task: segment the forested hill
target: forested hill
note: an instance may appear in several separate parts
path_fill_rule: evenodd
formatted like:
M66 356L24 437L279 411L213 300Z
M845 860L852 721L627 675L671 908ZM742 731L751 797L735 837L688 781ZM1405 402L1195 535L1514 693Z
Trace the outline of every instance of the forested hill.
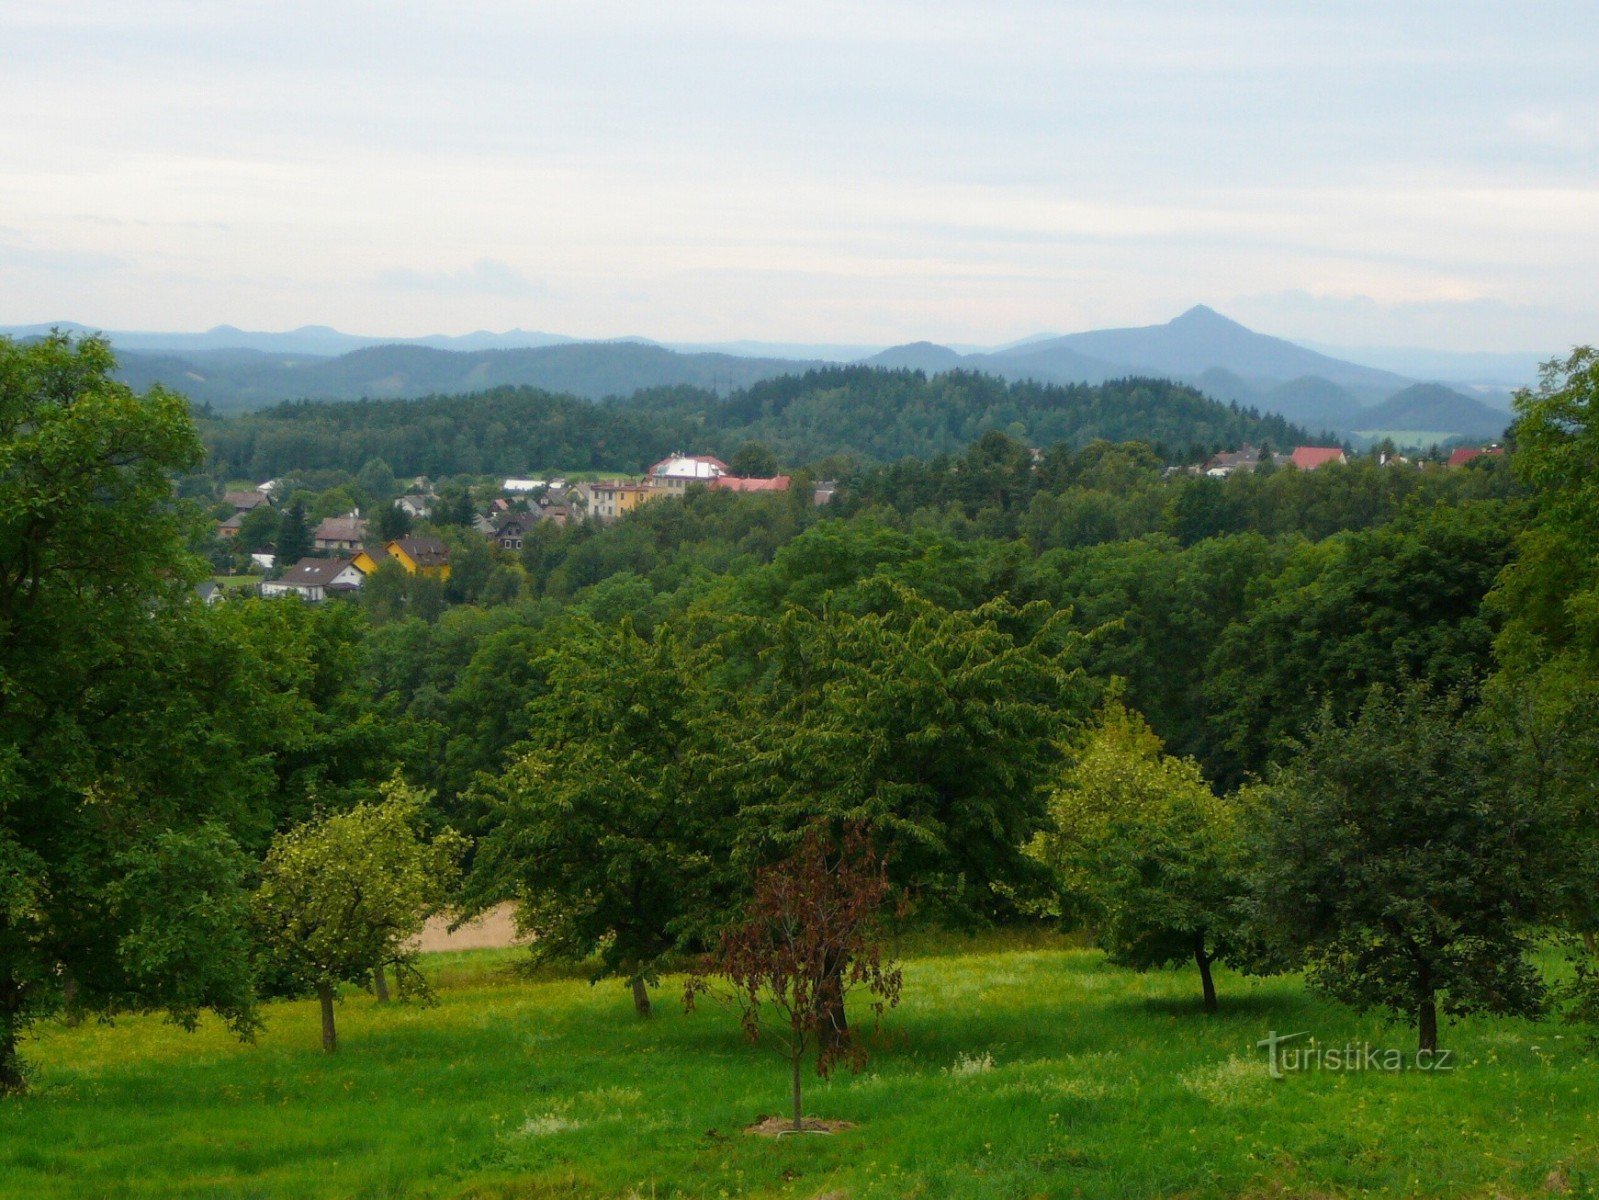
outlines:
M215 472L263 479L293 470L336 468L353 471L372 458L383 459L399 475L513 473L539 469L637 471L673 448L728 456L747 440L767 443L785 465L799 465L842 453L878 463L959 451L990 430L1002 430L1035 446L1082 445L1095 439L1147 441L1173 455L1248 442L1282 447L1309 440L1305 431L1281 419L1213 401L1189 387L1159 380L1127 379L1096 385L1048 385L960 372L929 378L919 372L849 367L818 370L761 382L723 397L696 387L663 388L600 404L526 388L501 388L471 395L402 400L288 403L251 415L203 422Z
M1179 453L1192 446L1236 445L1246 441L1280 447L1308 440L1307 432L1279 417L1216 402L1188 386L1157 379L1127 378L1094 385L1007 381L979 372L957 371L929 377L916 370L884 370L858 366L821 369L757 382L724 398L685 389L659 389L640 393L626 403L636 410L690 421L735 443L748 438L770 445L782 460L798 462L845 453L880 462L960 451L990 430L1002 430L1034 446L1139 440Z

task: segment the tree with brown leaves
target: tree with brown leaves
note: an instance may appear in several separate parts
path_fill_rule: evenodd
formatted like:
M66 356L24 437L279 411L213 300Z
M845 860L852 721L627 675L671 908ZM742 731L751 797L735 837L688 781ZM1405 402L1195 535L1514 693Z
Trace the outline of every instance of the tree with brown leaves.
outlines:
M815 1048L817 1073L825 1079L840 1061L859 1071L867 1056L864 1048L848 1027L837 1022L849 992L862 988L871 995L874 1018L898 1003L903 975L884 945L884 916L893 896L885 867L864 828L854 823L838 838L819 825L811 827L792 856L759 870L743 919L723 932L701 972L690 978L685 997L688 1007L709 990L708 976L722 977L731 985L746 1035L754 1042L761 1037L763 1010L769 1007L779 1018L774 1040L791 1065L792 1132L803 1132L802 1068L808 1053Z

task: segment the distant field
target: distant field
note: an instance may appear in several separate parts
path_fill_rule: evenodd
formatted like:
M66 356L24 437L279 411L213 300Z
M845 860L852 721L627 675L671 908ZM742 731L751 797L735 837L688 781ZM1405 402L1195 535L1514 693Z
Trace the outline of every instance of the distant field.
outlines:
M27 1049L38 1070L32 1096L0 1104L0 1195L8 1197L849 1197L1458 1197L1592 1196L1599 1187L1599 1065L1558 1025L1477 1021L1445 1026L1459 1068L1449 1073L1306 1073L1273 1082L1255 1042L1269 1031L1314 1031L1326 1045L1361 1039L1409 1050L1411 1035L1309 997L1296 980L1249 982L1222 974L1223 1012L1209 1019L1198 1009L1192 972L1139 976L1106 967L1100 955L1045 938L960 943L909 962L904 999L865 1073L811 1084L811 1112L859 1124L839 1136L769 1141L740 1132L760 1115L782 1111L786 1080L776 1055L743 1042L732 1015L713 1004L685 1016L668 981L654 1022L635 1020L622 987L568 978L518 979L518 950L485 950L429 957L441 1003L429 1010L353 997L341 1005L341 1052L322 1056L314 1004L273 1004L259 1042L241 1046L212 1022L190 1036L153 1018L48 1030Z
M1358 430L1354 432L1357 437L1375 442L1380 441L1386 438L1392 440L1398 447L1425 448L1447 442L1460 436L1456 433L1445 431L1403 430Z

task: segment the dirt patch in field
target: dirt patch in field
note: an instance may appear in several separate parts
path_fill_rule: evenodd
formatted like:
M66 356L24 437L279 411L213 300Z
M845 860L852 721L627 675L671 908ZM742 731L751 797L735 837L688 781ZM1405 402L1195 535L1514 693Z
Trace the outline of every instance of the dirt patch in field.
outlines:
M764 1117L755 1123L744 1128L743 1133L750 1135L776 1138L781 1135L794 1133L792 1117L772 1116ZM836 1120L808 1117L802 1121L805 1132L836 1133L855 1128L855 1123L845 1120Z
M512 904L502 904L456 930L449 929L453 919L447 915L439 915L429 920L423 930L411 943L412 947L423 953L509 947L525 943L518 936L515 928Z

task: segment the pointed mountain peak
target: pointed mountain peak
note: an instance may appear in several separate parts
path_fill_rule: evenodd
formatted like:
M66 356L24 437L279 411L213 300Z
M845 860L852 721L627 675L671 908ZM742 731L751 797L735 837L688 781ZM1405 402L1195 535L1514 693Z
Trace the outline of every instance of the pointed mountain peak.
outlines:
M1199 304L1187 310L1170 322L1171 326L1245 328L1237 322L1221 314L1207 305Z

